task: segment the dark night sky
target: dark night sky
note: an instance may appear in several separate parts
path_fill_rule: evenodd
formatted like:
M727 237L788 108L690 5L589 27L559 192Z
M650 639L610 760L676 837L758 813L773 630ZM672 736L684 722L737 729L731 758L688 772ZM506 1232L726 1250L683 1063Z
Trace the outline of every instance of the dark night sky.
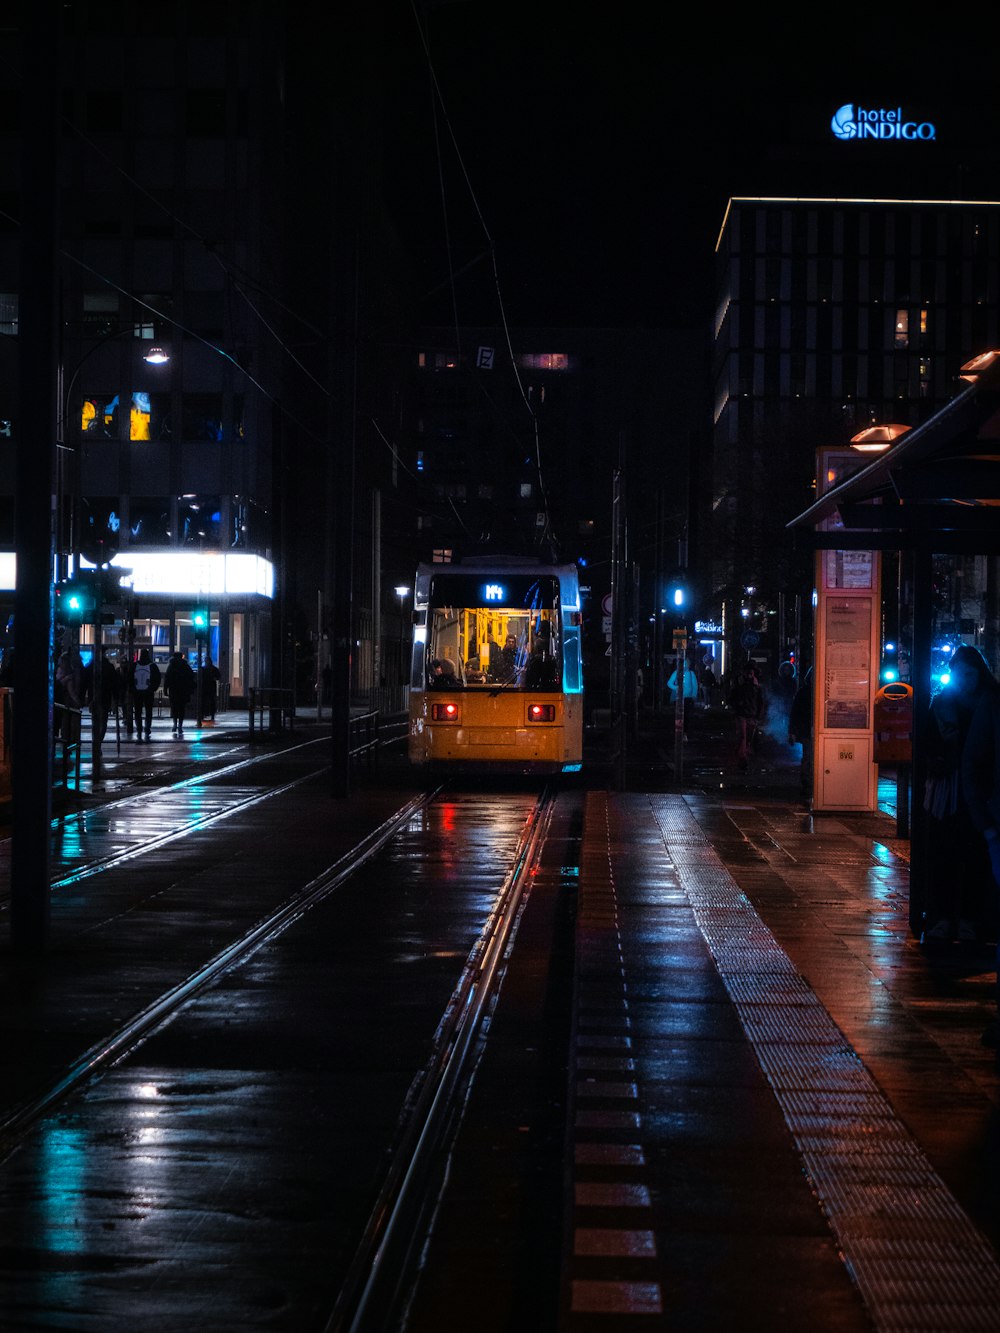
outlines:
M438 120L452 269L473 265L457 285L460 323L491 322L497 318L486 230L495 244L501 291L510 324L685 325L711 318L711 253L728 196L735 194L881 195L935 197L997 197L996 116L982 114L990 99L989 60L967 33L914 34L888 16L803 32L801 8L788 20L774 13L762 23L713 11L702 20L672 8L649 17L632 6L442 0L420 14L450 124ZM383 72L395 92L386 129L389 179L400 230L428 291L447 281L448 253L427 68L413 7L403 2L387 22L391 50ZM829 131L830 116L846 101L895 107L939 125L939 142L934 145L841 145ZM447 285L424 310L425 320L453 318ZM475 197L474 203L450 139L453 132ZM988 171L961 171L986 153Z

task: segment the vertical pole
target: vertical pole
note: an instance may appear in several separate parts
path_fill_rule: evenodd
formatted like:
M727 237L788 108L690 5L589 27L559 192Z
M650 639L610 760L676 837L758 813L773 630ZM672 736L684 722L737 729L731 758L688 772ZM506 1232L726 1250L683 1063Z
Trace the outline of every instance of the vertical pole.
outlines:
M94 635L93 655L91 667L91 699L92 783L103 779L102 729L103 719L103 659L102 626L103 600L100 571L95 574Z
M674 727L674 777L675 785L680 786L683 781L684 704L686 655L686 639L683 634L675 631L673 639L676 657L676 688Z
M372 709L384 707L383 690L384 669L382 631L382 608L381 519L381 491L374 487L371 499L372 532L371 547L372 571L372 662L371 705Z
M913 601L911 679L913 694L913 759L911 774L913 792L923 794L926 772L924 737L931 694L931 680L930 676L933 614L932 595L932 554L919 549L914 553L912 579ZM922 799L913 799L911 818L910 892L909 919L911 929L918 938L922 930L926 893L927 868L926 819Z
M623 576L625 553L624 481L620 467L614 474L612 506L612 632L609 699L610 709L611 782L616 790L625 790L626 748L622 683L624 670L626 609L625 604L626 590Z
M322 720L322 670L323 666L322 657L322 589L317 589L317 624L315 669L316 667L316 679L315 683L317 703L317 720Z
M52 787L53 659L52 612L54 451L57 429L58 289L57 285L61 6L53 0L40 0L22 10L25 18L21 91L22 137L20 210L19 343L19 390L21 409L17 426L15 497L16 592L14 685L17 717L12 748L13 832L11 862L10 941L15 954L37 956L47 947L49 928L51 791Z

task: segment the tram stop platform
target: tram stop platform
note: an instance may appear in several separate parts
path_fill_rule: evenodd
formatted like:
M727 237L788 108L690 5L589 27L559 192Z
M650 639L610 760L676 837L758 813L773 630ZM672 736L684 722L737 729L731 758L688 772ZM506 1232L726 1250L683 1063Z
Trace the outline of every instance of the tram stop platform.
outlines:
M565 785L568 809L524 912L525 962L513 961L468 1106L469 1127L458 1144L411 1324L411 1332L579 1333L662 1328L806 1331L1000 1329L1000 1070L980 1036L995 1011L995 931L985 926L979 940L928 951L914 938L908 922L908 842L897 835L895 782L885 779L877 813L814 815L800 795L799 755L775 726L744 774L735 769L730 715L702 709L693 715L677 782L672 718L645 714L618 768L603 734L588 734L586 770ZM152 743L105 741L100 780L83 768L84 805L176 778L178 760L249 746L247 715L235 711L174 741L168 717L155 720ZM54 1055L46 1046L47 981L16 986L9 975L0 988L0 1043L18 1056L17 1078L0 1091L0 1120L15 1093L51 1071ZM357 778L317 837L345 847L382 823L415 786L398 743ZM72 961L96 1023L101 1002L132 984L134 961L82 932ZM510 1295L519 1254L544 1225L562 1260L552 1297ZM573 895L571 997L554 998L546 887ZM554 1217L533 1191L556 1159L561 1213ZM21 1241L0 1235L0 1329L6 1265L18 1263ZM552 1010L569 1008L569 1050L549 1042ZM176 873L199 875L206 854L191 848ZM314 715L295 719L303 739L330 724ZM152 939L142 961L147 982L162 952ZM299 1328L262 1313L258 1327ZM17 1328L69 1327L43 1318Z

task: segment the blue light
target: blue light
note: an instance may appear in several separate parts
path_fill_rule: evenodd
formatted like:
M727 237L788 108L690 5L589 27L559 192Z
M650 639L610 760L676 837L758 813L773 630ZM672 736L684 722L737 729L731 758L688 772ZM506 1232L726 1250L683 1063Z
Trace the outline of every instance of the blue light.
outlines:
M898 672L892 667L883 669L882 674L882 679L888 682L895 681L898 676Z

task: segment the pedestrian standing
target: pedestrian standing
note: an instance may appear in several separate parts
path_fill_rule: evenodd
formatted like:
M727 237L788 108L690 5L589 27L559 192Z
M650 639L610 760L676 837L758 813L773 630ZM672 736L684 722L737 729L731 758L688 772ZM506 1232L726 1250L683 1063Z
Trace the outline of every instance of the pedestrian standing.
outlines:
M75 643L69 641L58 659L55 675L55 702L68 710L82 711L84 703L84 666L81 655ZM67 711L62 714L63 737L68 740L73 738L74 734L78 737L78 730L71 721L72 713Z
M962 792L968 805L972 823L984 839L990 862L993 884L994 914L1000 904L1000 689L986 685L976 705L969 727L960 762ZM998 938L997 948L996 1013L981 1036L984 1045L1000 1050L1000 931L996 931Z
M116 714L121 691L121 680L116 665L111 659L107 649L102 650L99 660L96 648L91 663L84 672L84 691L90 706L92 734L100 743L105 738L109 717Z
M161 681L161 671L152 659L149 649L143 648L140 652L137 662L131 667L131 685L134 702L135 723L137 730L137 740L151 742L151 727L154 696Z
M928 869L924 943L976 943L992 902L992 877L987 849L973 822L961 785L961 758L975 709L983 694L997 691L998 685L980 651L971 645L959 645L949 663L947 681L931 700L925 735L927 774L924 797L927 822Z
M164 689L169 697L174 736L182 737L186 706L196 688L196 679L195 674L185 657L179 652L174 652L168 664L164 679Z
M737 719L736 753L738 770L743 773L748 771L750 751L758 744L758 732L764 716L765 706L763 691L755 667L748 661L741 667L731 695L731 704Z
M221 678L219 670L212 660L209 654L201 668L201 699L203 719L210 722L214 723L216 715L219 682Z

